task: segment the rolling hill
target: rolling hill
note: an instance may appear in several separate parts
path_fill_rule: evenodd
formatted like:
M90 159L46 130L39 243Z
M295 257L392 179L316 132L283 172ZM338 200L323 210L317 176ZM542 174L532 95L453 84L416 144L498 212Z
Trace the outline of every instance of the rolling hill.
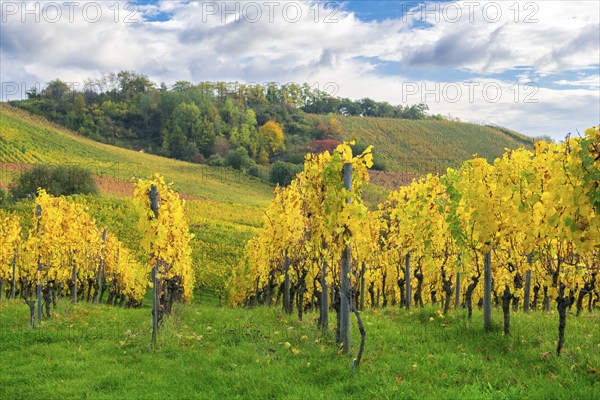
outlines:
M209 167L138 152L96 142L71 132L42 118L0 102L0 163L36 164L41 163L74 163L86 166L96 175L127 181L134 177L141 178L157 172L161 173L168 181L173 181L176 190L204 199L227 203L240 204L262 208L270 202L272 188L245 174L226 168Z
M260 181L234 170L189 163L134 151L97 142L83 137L45 119L4 103L0 103L0 185L5 185L23 165L41 163L75 163L85 165L96 174L102 191L125 196L132 191L131 177L147 177L150 173L159 172L174 183L177 190L194 198L221 203L239 211L241 206L260 214L271 198L271 188ZM387 191L408 183L414 178L429 172L444 172L447 167L455 167L476 153L491 161L502 154L505 148L532 147L532 139L504 128L448 121L342 116L338 116L345 140L355 140L364 146L373 144L376 163L386 166L386 172L373 171L371 183L365 188L365 199L372 208L387 196ZM314 115L315 119L327 117Z
M192 242L193 257L196 268L196 277L201 287L209 287L217 292L222 289L229 271L242 257L245 244L258 230L262 223L262 215L272 196L272 188L259 180L227 168L211 167L174 160L103 144L81 137L42 118L0 103L0 184L5 186L31 164L46 163L77 164L87 166L98 178L101 196L78 196L76 201L86 205L89 212L99 224L113 232L135 253L140 253L139 236L136 226L138 216L132 200L133 178L144 178L156 172L162 174L186 198L185 209L191 231L195 236ZM18 213L26 227L31 225L31 202L25 201L10 205L9 210Z
M527 137L503 128L458 122L431 120L414 120L366 117L342 116L338 118L346 140L354 139L361 143L374 146L375 160L383 161L390 172L408 174L421 174L429 172L443 172L448 166L457 166L475 153L491 161L500 156L506 148L533 147L533 139Z

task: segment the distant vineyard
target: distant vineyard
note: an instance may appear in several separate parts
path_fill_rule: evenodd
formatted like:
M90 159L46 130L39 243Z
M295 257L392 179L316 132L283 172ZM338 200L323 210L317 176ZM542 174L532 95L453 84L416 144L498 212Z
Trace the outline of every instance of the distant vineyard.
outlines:
M443 173L446 167L457 167L475 153L491 162L502 154L505 148L514 149L524 146L533 149L533 139L511 132L510 135L498 128L474 124L446 121L424 120L420 121L386 118L360 117L339 117L346 140L355 140L362 143L373 145L376 160L383 161L391 172L416 173L423 175L427 173Z

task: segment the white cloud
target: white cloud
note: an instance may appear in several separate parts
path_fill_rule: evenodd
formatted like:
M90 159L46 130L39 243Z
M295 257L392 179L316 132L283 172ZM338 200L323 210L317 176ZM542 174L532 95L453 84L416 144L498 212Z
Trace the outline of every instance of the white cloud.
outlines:
M489 1L460 1L444 5L426 6L407 14L406 22L414 25L419 22L431 23L429 28L412 30L403 35L405 40L398 41L395 51L388 55L388 59L416 65L450 66L478 73L499 73L522 66L527 66L536 71L554 73L562 71L599 65L600 41L598 33L600 29L600 3L591 1L543 1L529 2ZM458 14L452 13L454 9L460 10Z
M517 23L514 10L508 8L516 2L494 2L502 8L502 18L497 22L485 21L493 16L491 2L483 2L473 10L473 22L469 21L467 2L452 3L425 15L414 13L407 17L370 22L361 21L358 15L341 9L332 17L338 22L325 24L324 19L329 13L309 2L281 1L270 10L266 2L258 1L262 16L255 22L257 14L242 2L238 2L239 15L225 15L221 1L212 3L173 1L162 1L156 4L143 5L132 16L138 23L124 23L129 13L123 2L117 16L112 2L95 2L102 5L102 19L90 24L82 15L83 1L75 11L73 23L69 22L66 14L56 23L50 23L42 18L37 24L31 14L23 24L20 13L9 16L3 2L0 42L0 78L1 82L45 82L59 77L66 81L83 83L86 78L97 76L102 72L129 69L145 73L156 82L233 80L251 82L308 82L323 87L329 82L336 82L340 95L355 98L370 97L395 103L403 102L403 83L416 80L403 70L403 66L440 72L438 82L449 82L443 71L455 69L473 74L473 81L485 82L485 76L520 69L525 70L516 79L522 83L535 78L562 73L556 85L570 84L581 88L560 90L539 88L540 103L533 105L506 100L491 104L480 97L474 102L428 102L432 111L468 119L495 122L526 133L563 133L583 125L597 124L599 119L597 75L567 79L564 73L597 71L600 56L599 21L599 2L558 2L554 1L522 2ZM384 61L397 61L401 68L392 76L378 72L377 65ZM456 23L450 21L454 9L460 9L463 15ZM169 15L167 21L152 21L157 15ZM297 6L301 7L302 18L295 22ZM538 23L524 23L526 16L537 19ZM496 81L509 91L511 83ZM236 2L228 2L228 10L235 10ZM525 4L534 4L538 7L524 9ZM430 78L416 83L435 83ZM489 13L482 14L484 6Z
M596 89L600 88L600 75L590 75L588 76L582 77L578 79L571 80L561 79L563 80L554 81L555 84L563 86L577 86L586 87L590 89Z

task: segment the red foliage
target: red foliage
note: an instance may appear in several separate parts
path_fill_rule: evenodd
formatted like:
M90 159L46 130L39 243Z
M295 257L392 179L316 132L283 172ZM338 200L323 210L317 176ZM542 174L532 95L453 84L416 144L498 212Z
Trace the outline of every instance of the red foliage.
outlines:
M333 152L337 146L341 144L341 142L334 140L314 140L307 145L312 153L321 153L326 151Z

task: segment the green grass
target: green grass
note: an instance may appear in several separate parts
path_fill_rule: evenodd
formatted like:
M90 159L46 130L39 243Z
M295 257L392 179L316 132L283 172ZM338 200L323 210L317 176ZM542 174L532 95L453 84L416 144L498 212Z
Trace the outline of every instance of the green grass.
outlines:
M60 302L53 318L43 323L43 328L32 331L27 327L28 309L22 302L0 304L0 398L20 399L123 398L186 398L321 399L348 398L365 399L458 398L481 399L600 399L600 319L598 314L568 317L565 349L560 359L554 355L557 321L556 313L513 314L512 335L504 337L499 328L488 334L482 333L482 315L476 310L472 326L467 324L462 312L441 319L431 308L409 312L392 308L371 310L362 313L368 337L361 369L351 371L351 356L339 355L331 334L321 334L315 326L316 315L308 313L303 323L272 308L232 309L218 307L214 298L205 295L197 304L180 307L167 319L159 336L157 349L150 348L151 322L148 300L140 310ZM499 323L502 315L496 310L495 318ZM357 341L359 337L356 329L352 336Z

